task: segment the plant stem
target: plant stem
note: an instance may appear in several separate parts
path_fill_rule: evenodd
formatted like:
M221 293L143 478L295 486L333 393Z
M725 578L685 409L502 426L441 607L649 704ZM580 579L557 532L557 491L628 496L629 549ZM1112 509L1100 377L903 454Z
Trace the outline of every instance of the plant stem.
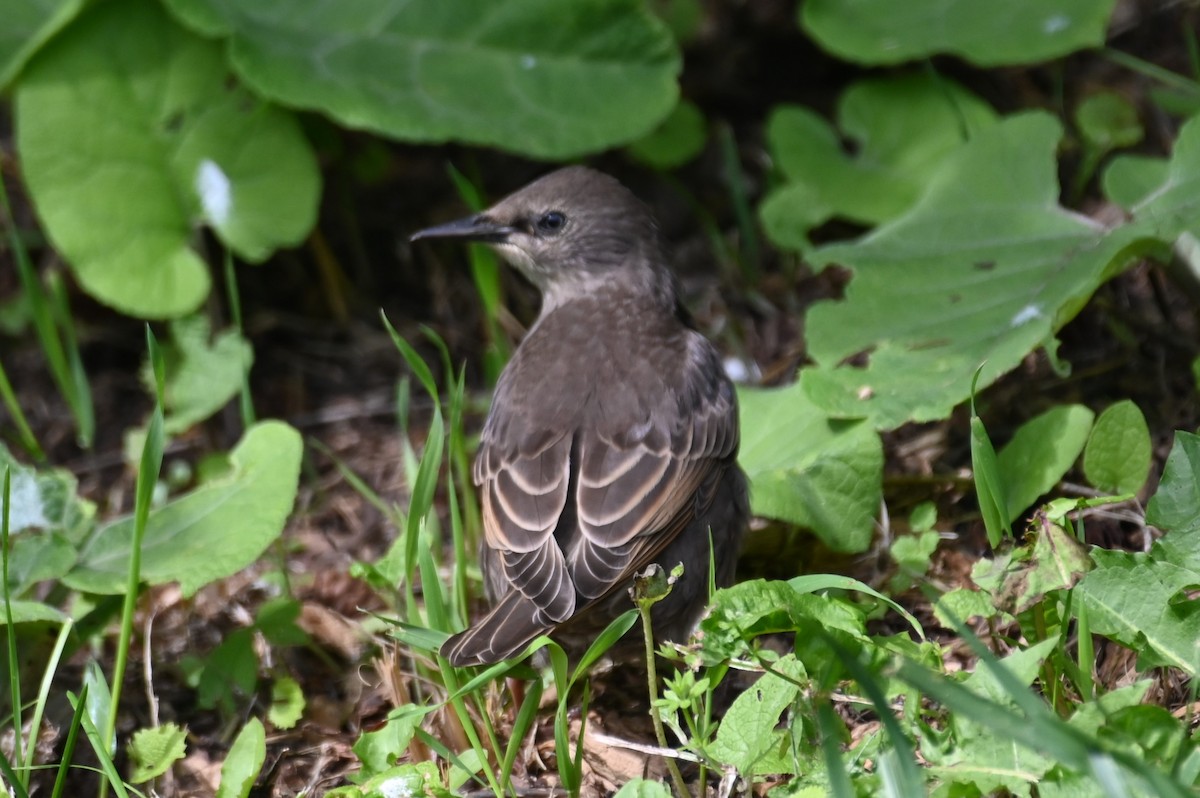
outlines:
M669 749L660 710L655 704L658 682L654 650L653 634L651 625L650 610L653 602L641 600L636 603L642 623L646 662L647 680L650 703L650 711L657 742L662 749ZM682 798L687 798L690 794L674 759L667 757L666 763L676 790Z

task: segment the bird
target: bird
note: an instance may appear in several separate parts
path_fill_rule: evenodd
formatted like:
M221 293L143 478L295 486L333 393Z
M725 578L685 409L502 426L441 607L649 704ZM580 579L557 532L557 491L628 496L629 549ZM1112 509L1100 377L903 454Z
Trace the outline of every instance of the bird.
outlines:
M664 240L649 208L615 178L585 166L570 166L548 173L477 214L414 233L409 240L456 239L486 243L541 292L541 310L498 379L473 466L483 519L480 564L491 609L466 629L448 638L439 651L453 666L486 665L514 658L544 633L580 650L610 621L633 606L628 590L635 575L655 562L669 572L680 563L684 571L667 597L653 606L650 621L657 639L685 642L708 603L712 557L717 587L732 584L738 550L750 515L747 482L737 462L739 428L736 393L714 345L696 330L679 297Z

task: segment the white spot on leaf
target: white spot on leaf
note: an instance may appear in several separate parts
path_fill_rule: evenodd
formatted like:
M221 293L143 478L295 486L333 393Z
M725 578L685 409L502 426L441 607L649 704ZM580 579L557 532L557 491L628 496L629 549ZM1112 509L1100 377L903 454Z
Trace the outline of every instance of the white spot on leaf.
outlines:
M1048 17L1043 23L1043 31L1048 35L1052 35L1060 32L1069 27L1071 21L1069 17L1063 14L1058 14Z
M219 227L229 219L232 203L231 182L220 166L211 160L205 159L200 164L196 172L195 186L205 217Z
M521 67L527 70L532 69L537 66L537 59L534 55L526 54L520 58L520 63Z
M1010 323L1011 327L1015 328L1042 317L1042 313L1040 309L1037 305L1031 304L1020 309L1013 317Z

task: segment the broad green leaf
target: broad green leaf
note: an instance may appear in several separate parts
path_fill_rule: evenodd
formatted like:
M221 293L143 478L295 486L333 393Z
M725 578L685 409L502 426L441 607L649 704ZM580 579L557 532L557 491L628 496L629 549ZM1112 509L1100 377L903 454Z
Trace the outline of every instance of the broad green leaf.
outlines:
M130 781L135 784L141 784L164 774L174 762L184 758L186 751L186 730L173 723L168 723L154 728L141 729L134 733L127 750L134 766Z
M1083 450L1094 420L1094 413L1083 405L1059 405L1049 410L1023 424L998 454L999 475L1003 486L1008 522L1014 521L1040 497L1054 487L1072 466Z
M756 515L776 518L811 528L829 547L841 551L864 551L869 545L880 500L883 458L880 439L867 423L831 419L806 397L799 384L781 389L738 389L742 436L739 459L751 482L751 504Z
M629 142L651 131L676 105L680 55L669 30L636 0L359 0L353 4L318 0L299 6L289 0L270 0L249 4L234 0L168 0L172 10L207 34L229 35L229 56L238 75L262 94L287 105L321 111L348 127L363 128L404 140L427 142L457 141L500 148L544 159L563 159Z
M755 765L783 742L783 733L779 729L781 715L794 701L807 677L804 667L791 653L773 663L772 669L784 676L765 672L754 684L739 695L725 713L718 728L716 737L706 752L721 762L731 765L747 780L756 772Z
M1044 751L1016 744L1011 738L997 733L987 725L989 712L986 704L979 707L979 715L960 711L949 715L947 720L954 745L923 747L922 752L939 778L958 784L971 785L984 795L1000 793L1002 787L1015 795L1030 796L1031 786L1040 780L1040 776L1054 764L1054 759ZM1000 662L1023 686L1032 683L1040 665L1058 643L1058 638L1051 638L1010 654ZM1013 700L988 669L980 667L963 681L965 687L994 706L1009 709Z
M1163 158L1132 154L1121 154L1111 160L1101 177L1101 183L1104 194L1110 200L1125 209L1130 209L1144 201L1165 182L1168 176L1169 162Z
M1124 262L1134 236L1121 230L1108 234L1093 222L1058 206L1055 152L1061 129L1052 117L1036 112L1014 116L983 130L951 154L931 178L928 190L908 212L855 242L818 248L811 258L816 266L839 264L855 272L842 301L817 303L808 313L809 353L819 365L806 371L803 387L816 404L836 417L868 417L877 428L889 429L909 420L924 421L941 418L969 395L973 376L983 363L978 385L985 387L1039 346L1051 342L1053 333L1074 315L1099 284Z
M208 319L201 313L170 323L171 344L163 348L166 381L164 393L165 416L164 431L170 435L175 435L216 413L241 390L243 374L253 363L253 351L249 343L235 330L229 329L212 336ZM153 381L147 364L142 370L143 382L150 385Z
M408 707L393 711L383 726L372 731L363 732L351 748L362 764L364 775L370 775L384 771L406 752L416 730L423 720L425 712L411 711Z
M0 27L0 90L4 89L18 73L28 59L56 33L75 17L83 5L83 0L7 0L3 7L3 23Z
M1196 677L1200 672L1200 602L1189 594L1200 581L1200 490L1197 476L1200 465L1200 436L1177 431L1175 444L1167 461L1160 487L1147 509L1147 521L1167 532L1146 552L1094 550L1092 555L1097 567L1082 580L1074 592L1087 604L1092 630L1139 652L1139 668L1168 665Z
M1139 407L1130 400L1123 400L1109 407L1101 413L1087 442L1083 460L1084 473L1091 484L1100 490L1112 493L1137 493L1146 481L1151 464L1151 439L1146 421Z
M964 0L809 0L801 5L801 22L806 31L823 47L841 58L867 64L895 64L940 53L955 54L979 66L1032 63L1056 58L1081 49L1100 46L1104 42L1106 26L1116 0L1009 0L993 3Z
M695 104L681 99L674 110L651 132L629 145L626 151L633 159L659 170L670 170L686 164L700 154L707 140L707 123L700 109Z
M43 622L62 623L68 620L69 616L57 609L41 602L24 600L11 600L11 611L14 624ZM0 602L0 627L7 625L7 619L1 599Z
M971 571L972 580L981 588L990 592L992 602L996 608L1013 615L1024 612L1045 599L1050 591L1070 589L1091 569L1092 564L1083 545L1060 525L1049 520L1044 511L1038 511L1024 544L1014 547L1007 555L980 560Z
M10 544L9 561L9 595L15 597L21 596L38 581L59 579L69 571L76 561L75 547L59 533L48 533L23 535L13 538Z
M1184 232L1200 238L1200 116L1187 121L1180 130L1168 168L1166 180L1132 209L1135 229L1170 245Z
M1158 489L1147 505L1146 521L1164 530L1188 528L1200 518L1200 436L1190 432L1178 431L1171 451L1168 457Z
M95 514L95 505L77 497L77 481L74 475L65 469L36 469L19 463L5 445L0 441L0 481L6 467L11 468L10 487L10 506L8 512L10 534L16 539L25 531L57 532L73 543L80 541L91 527ZM4 511L3 498L0 494L0 516Z
M197 686L197 703L202 710L218 707L224 712L232 712L238 700L253 693L257 685L259 661L255 648L254 631L244 627L235 630L227 635L218 646L205 657Z
M232 574L253 562L280 533L291 510L297 488L301 453L301 438L293 428L281 422L267 421L250 428L230 456L233 469L228 475L205 484L185 496L151 512L145 533L141 574L143 581L154 584L178 581L184 595L190 595L209 582ZM63 579L73 589L97 593L119 593L123 592L133 528L132 519L127 518L104 527L80 550L78 567Z
M300 242L314 223L320 180L313 155L294 118L230 83L221 46L187 32L149 0L117 0L92 6L30 62L15 92L18 146L26 181L50 238L70 263L87 292L122 311L151 318L179 316L200 306L211 285L207 267L190 244L196 225L209 224L225 244L246 260L263 260L276 248Z
M766 229L770 234L777 226L792 227L823 222L816 210L826 208L829 215L873 225L895 217L913 205L937 164L976 132L995 123L995 114L987 104L954 82L921 74L866 79L851 86L839 99L837 121L840 132L811 110L796 106L778 106L768 120L767 137L773 159L790 182L767 197L763 216L772 220ZM801 196L788 200L793 219L788 219L780 200L796 183L812 190L814 200ZM844 150L843 137L853 142L854 156ZM786 234L779 244L787 246L790 239Z
M256 718L251 718L238 734L221 769L221 782L215 798L247 798L260 772L266 758L265 731L261 722Z

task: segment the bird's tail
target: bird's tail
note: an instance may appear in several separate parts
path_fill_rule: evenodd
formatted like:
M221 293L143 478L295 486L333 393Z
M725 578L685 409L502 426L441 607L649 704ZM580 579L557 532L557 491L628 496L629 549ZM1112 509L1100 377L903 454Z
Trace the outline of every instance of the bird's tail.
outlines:
M504 596L487 615L467 629L448 638L439 651L456 667L492 664L518 655L539 635L550 631L555 625L547 621L535 604L518 591L514 590Z

